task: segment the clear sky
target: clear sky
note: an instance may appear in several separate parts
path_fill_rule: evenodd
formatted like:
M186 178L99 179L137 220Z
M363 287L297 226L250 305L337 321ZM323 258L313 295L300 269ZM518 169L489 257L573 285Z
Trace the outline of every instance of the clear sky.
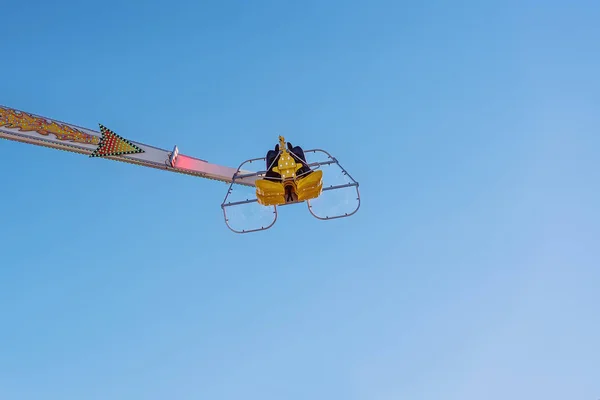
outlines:
M0 141L0 157L3 167L0 211L0 400L141 399L305 400L310 399L369 400L594 399L600 398L600 210L600 113L600 6L594 1L383 1L198 1L90 2L30 0L5 2L0 10L3 29L0 104L93 128L100 122L127 138L169 149L177 143L182 153L233 167L246 158L263 156L283 133L293 144L330 150L361 184L362 208L353 218L321 223L301 207L283 209L274 229L253 235L236 235L226 228L220 208L226 184L11 142Z

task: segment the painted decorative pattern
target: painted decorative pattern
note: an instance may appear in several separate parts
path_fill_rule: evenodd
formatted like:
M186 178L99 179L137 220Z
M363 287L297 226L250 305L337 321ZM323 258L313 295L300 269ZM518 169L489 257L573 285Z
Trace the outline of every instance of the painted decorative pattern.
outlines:
M4 127L8 128L17 129L24 132L35 132L41 135L47 136L51 134L55 136L57 140L74 142L78 143L99 145L100 139L98 136L90 135L70 126L62 124L29 114L0 106L0 127Z

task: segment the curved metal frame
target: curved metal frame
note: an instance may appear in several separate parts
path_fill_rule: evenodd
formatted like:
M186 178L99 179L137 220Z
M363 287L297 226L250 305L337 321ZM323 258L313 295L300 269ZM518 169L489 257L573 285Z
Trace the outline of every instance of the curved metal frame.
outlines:
M259 228L247 230L235 230L229 223L229 219L225 208L258 202L257 198L234 202L226 202L233 189L233 185L239 180L250 177L260 177L265 175L267 171L262 171L241 174L240 172L245 164L261 161L266 162L266 157L247 159L240 164L232 178L229 188L221 205L223 212L226 224L230 230L236 233L250 233L270 229L276 222L278 217L277 206L273 205L274 220L267 226L263 226ZM310 163L305 164L312 169L325 165L337 164L342 171L352 182L347 184L325 187L321 190L326 191L340 189L348 187L355 187L357 195L358 206L352 212L332 217L329 216L323 217L317 215L313 212L310 200L306 201L309 212L316 218L320 220L329 220L348 217L354 215L359 209L361 204L359 188L359 183L339 164L338 160L325 150L319 149L313 149L309 150L305 150L304 153L315 153L319 152L324 154L330 159L326 161ZM296 204L300 202L286 203L285 205Z
M232 202L226 202L233 189L233 185L236 184L236 180L254 176L259 176L264 175L267 171L260 171L253 173L240 174L243 165L262 160L264 163L266 157L261 158L257 158L246 160L240 164L232 178L232 182L230 183L229 188L223 201L221 206L226 224L230 230L236 233L250 233L269 229L276 223L278 215L276 206L272 206L273 208L274 219L267 227L263 226L260 228L248 230L242 230L240 231L233 228L229 223L229 219L227 216L226 208L229 207L236 206L258 202L257 198L251 199L247 199L242 201Z
M307 204L309 212L316 218L320 220L329 220L343 218L351 216L355 214L359 210L361 203L360 197L359 184L339 163L336 158L326 151L321 149L306 150L305 153L315 153L320 152L326 154L330 161L318 163L319 166L324 165L337 164L340 169L341 169L343 174L347 176L352 182L347 184L324 187L321 191L326 191L340 189L350 187L355 187L357 197L356 199L358 203L356 208L350 213L345 213L341 215L331 217L327 216L325 217L321 217L315 214L312 209L311 200L307 200ZM309 164L310 167L313 164Z

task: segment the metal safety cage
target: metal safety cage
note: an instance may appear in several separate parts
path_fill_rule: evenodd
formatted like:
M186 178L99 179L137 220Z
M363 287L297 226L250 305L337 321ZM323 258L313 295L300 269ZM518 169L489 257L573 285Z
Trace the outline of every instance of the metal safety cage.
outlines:
M265 165L266 161L266 157L249 159L241 163L233 176L227 192L221 206L224 216L225 222L230 230L236 233L248 233L266 230L274 226L278 217L277 206L260 206L263 207L272 207L273 218L271 222L258 228L237 230L230 225L230 219L227 213L227 208L241 206L254 203L259 203L256 197L238 201L228 201L229 198L233 191L234 185L238 184L236 181L254 177L261 179L266 175L267 171L263 170L251 173L243 171L243 165L259 162ZM360 209L360 200L359 183L339 164L338 160L325 150L318 149L304 150L304 154L313 154L322 153L327 157L327 161L322 161L307 163L305 164L313 170L329 165L337 165L340 169L343 175L347 177L351 182L345 184L324 186L321 192L325 192L354 187L356 192L356 197L357 205L352 211L330 216L329 215L323 216L317 215L313 210L312 200L306 200L308 209L312 216L320 220L329 220L348 217L353 215ZM294 201L279 206L286 206L303 202L304 201Z
M304 154L314 154L321 153L326 155L328 159L327 161L309 163L309 167L313 168L313 165L320 167L327 165L336 165L342 172L343 176L347 177L350 182L345 184L331 185L323 187L322 192L326 192L348 188L354 188L356 193L356 207L350 211L341 214L329 216L318 216L313 210L314 208L312 204L313 200L307 200L308 211L316 218L320 220L329 220L343 218L352 216L359 210L361 202L359 187L359 183L342 167L336 158L326 151L321 149L306 150Z
M259 228L238 230L231 226L229 217L227 214L227 208L240 206L258 202L255 196L253 199L246 198L245 200L235 201L228 201L229 198L233 191L234 185L239 184L235 181L239 181L245 178L257 177L258 178L263 177L266 173L266 171L260 171L252 173L247 172L243 172L243 166L261 161L264 163L266 162L266 157L256 158L247 160L241 163L234 174L222 204L221 207L223 211L225 222L230 230L236 233L249 233L269 229L275 224L278 216L276 206L272 206L273 210L273 220L268 225L264 225Z

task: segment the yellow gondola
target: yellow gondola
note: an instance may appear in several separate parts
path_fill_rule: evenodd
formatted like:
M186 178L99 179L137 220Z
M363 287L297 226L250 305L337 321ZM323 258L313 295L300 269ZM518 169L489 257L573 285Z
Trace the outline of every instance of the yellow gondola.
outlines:
M316 198L321 194L323 186L323 174L322 170L316 170L314 171L309 168L301 148L292 146L288 143L286 143L284 137L279 136L279 143L275 151L279 153L273 157L273 151L270 151L272 157L267 156L267 174L264 179L260 179L255 182L256 188L256 196L259 203L266 206L277 205L281 205L294 202L300 202Z
M305 203L310 213L317 219L328 220L348 217L355 214L360 206L360 195L357 183L339 163L337 159L325 150L317 149L304 150L299 146L294 146L285 140L284 136L279 136L278 144L263 157L249 159L241 163L237 169L221 206L226 223L231 230L237 233L249 233L269 229L276 223L279 206ZM338 199L334 196L324 196L324 194L347 189L355 189L355 194L347 191L344 199ZM253 181L252 192L245 192L243 183ZM257 163L264 165L266 169L256 170L253 166ZM316 158L308 162L306 154ZM312 203L316 200L324 200L328 201Z

